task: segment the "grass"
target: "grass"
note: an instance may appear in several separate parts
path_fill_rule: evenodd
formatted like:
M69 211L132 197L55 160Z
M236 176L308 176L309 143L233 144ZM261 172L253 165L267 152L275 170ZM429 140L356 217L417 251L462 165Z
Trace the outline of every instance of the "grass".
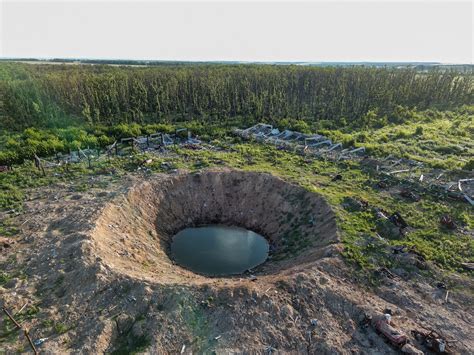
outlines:
M217 143L223 150L191 150L178 147L171 147L171 158L152 155L134 155L95 162L90 170L86 163L74 164L66 171L61 167L48 169L46 178L28 162L16 167L14 171L0 174L0 205L2 209L21 209L22 203L32 189L56 183L68 183L74 191L86 191L92 187L106 187L105 177L117 179L129 172L136 172L144 160L153 159L146 167L148 173L163 172L178 168L196 171L204 168L226 166L251 171L269 172L324 196L332 206L336 214L344 248L344 257L364 269L371 270L381 266L390 266L393 262L380 246L376 248L371 241L375 234L376 223L373 211L349 211L343 207L345 200L350 197L367 201L372 208L377 207L391 212L400 211L413 230L405 237L387 241L387 245L402 245L413 246L427 259L448 270L464 272L460 263L474 261L474 241L469 236L440 228L439 220L443 214L450 214L461 227L468 229L474 228L474 220L471 207L467 203L437 198L429 194L423 194L420 202L409 202L374 187L373 181L378 178L355 162L344 162L336 163L315 159L310 161L298 155L256 143L238 143L240 140L223 139ZM310 245L307 237L299 234L298 225L305 221L297 220L289 214L286 221L295 227L288 237L285 253L277 258L292 257ZM418 123L412 134L432 135L440 126ZM0 234L5 235L16 234L15 225L8 219L0 223ZM377 141L381 135L407 128L387 127L374 134L372 140ZM292 203L299 203L299 196L288 196ZM332 177L340 173L344 179L332 182ZM443 117L439 124L445 124Z
M188 294L181 294L177 300L177 307L179 311L179 315L184 321L188 325L189 331L193 336L192 343L193 341L192 347L198 350L199 353L205 353L209 352L211 344L210 339L210 329L203 307L207 307L211 306L213 302L213 298L211 296L200 304Z
M67 332L67 331L72 329L65 324L60 322L55 322L53 327L55 332L58 334L63 334Z
M3 286L11 280L13 278L10 275L4 272L0 272L0 286Z
M146 318L144 314L138 314L133 321L133 323L127 330L124 334L121 334L115 346L115 350L112 351L112 354L116 355L129 354L136 354L144 352L150 345L151 343L150 337L144 334L142 335L135 334L133 331L133 324L140 322L145 322Z
M121 355L136 354L144 352L151 344L150 339L146 336L138 336L128 335L127 339L129 339L127 343L120 344L120 345L116 350L112 351L112 355Z
M16 328L15 324L7 317L4 317L1 325L0 326L0 344L5 343L12 343L18 340L20 330ZM14 317L17 322L21 324L26 321L32 320L32 319L36 318L40 310L36 305L32 305L27 307L19 314L14 314Z
M446 169L458 169L473 170L474 164L473 158L474 154L474 110L472 106L453 112L441 112L430 110L419 112L411 112L409 118L405 122L394 124L388 124L381 128L359 129L351 129L350 134L335 130L325 130L324 134L338 141L350 141L357 146L365 146L368 152L376 156L382 157L391 155L420 161L431 167Z
M413 247L427 260L431 261L446 272L473 273L462 268L462 263L474 261L474 239L468 234L444 229L439 222L441 216L449 213L461 228L472 231L474 227L474 216L471 206L465 202L441 198L428 191L420 191L421 201L410 202L397 195L376 187L375 183L379 178L356 162L333 162L307 158L266 145L227 138L214 142L221 150L193 150L177 147L170 147L169 156L145 155L134 154L94 162L90 170L86 163L72 164L67 171L62 167L47 169L47 175L43 176L30 162L15 166L15 170L0 174L0 210L15 210L21 212L24 203L36 189L56 184L67 185L71 193L98 188L103 189L112 181L119 182L124 175L130 173L139 174L165 173L175 169L186 169L196 171L209 167L230 167L249 171L268 172L324 196L335 212L343 248L343 257L353 266L356 274L365 276L370 282L377 283L376 270L381 267L400 268L410 271L413 266L401 264L393 258L390 247L401 246ZM209 327L202 304L186 298L186 294L180 294L175 300L179 316L183 318L193 336L192 347L207 353L213 347ZM409 141L414 137L436 136L441 148L442 135L435 132L429 124L419 123L405 127L387 127L379 130L367 139L380 147L382 153L394 147L384 146L382 136L390 134L398 137L394 143L408 155L416 151L416 144ZM311 246L311 236L304 235L298 227L310 221L311 216L297 216L289 212L285 220L291 228L281 252L273 256L275 260L291 258ZM382 240L376 237L377 219L374 212L375 208L393 212L399 211L410 226L410 232L405 236ZM138 336L129 331L118 339L113 354L131 354L145 351L151 345L148 336ZM0 236L14 237L19 232L14 212L0 222ZM16 342L19 336L8 318L0 326L0 344ZM0 272L0 288L14 278L26 278L22 269L10 267ZM51 333L62 334L72 329L68 325L46 319L42 325ZM424 151L416 156L432 163L441 156L451 154L447 150L439 149L432 151ZM35 318L40 309L28 307L21 315L21 321ZM348 201L361 200L368 202L369 208L347 208ZM59 275L54 284L56 295L60 297L63 287L63 277ZM289 204L304 204L303 196L287 196ZM462 166L463 153L452 150L458 154L455 167ZM17 262L13 253L4 265L13 265ZM394 177L389 183L397 186L401 182ZM332 181L335 174L342 174L342 180ZM145 167L141 163L148 159L153 161ZM134 322L146 321L141 315ZM212 305L213 299L208 299L205 304ZM446 123L438 122L441 128ZM465 146L470 147L469 141Z
M7 237L11 237L17 235L19 231L18 227L15 224L12 218L4 218L4 219L0 221L0 236L2 235Z

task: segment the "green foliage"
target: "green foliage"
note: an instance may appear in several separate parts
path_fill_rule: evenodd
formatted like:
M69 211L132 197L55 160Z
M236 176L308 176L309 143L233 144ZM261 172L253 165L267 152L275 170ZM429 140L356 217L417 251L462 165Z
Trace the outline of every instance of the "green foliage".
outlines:
M11 277L6 273L4 272L0 272L0 286L1 286L5 285L9 280L10 282Z
M151 338L146 334L138 335L133 332L133 326L130 326L124 334L121 334L118 340L114 351L111 353L115 355L130 354L136 354L143 353L150 346L151 342ZM133 323L134 324L141 322L145 322L147 320L143 314L139 314L135 319Z
M16 186L9 183L4 184L0 184L0 209L20 209L24 198L24 192Z
M127 124L123 123L118 125L114 127L113 131L113 135L117 138L136 137L140 135L141 133L141 126L135 123L133 124Z
M2 220L0 220L0 235L9 236L13 236L19 233L19 229L14 222L13 224L10 218L5 218ZM19 204L18 211L21 207L21 205Z
M281 129L282 130L287 129L304 133L311 133L311 129L308 123L302 120L290 119L282 119L277 121L277 127Z
M69 127L73 122L82 125L117 125L121 123L168 123L172 121L196 121L211 123L229 118L246 117L248 124L264 120L272 122L290 117L287 127L304 132L312 129L335 128L348 125L361 128L380 128L389 122L394 123L412 122L419 119L413 109L446 109L472 104L473 86L472 75L446 71L419 72L415 70L359 67L346 68L299 66L239 65L189 65L149 67L80 66L65 66L0 63L0 88L3 98L4 115L0 117L0 122L9 128L44 127ZM132 126L118 127L117 135L133 136L139 133Z
M65 324L60 322L55 322L53 327L56 333L59 334L63 334L72 329Z
M319 132L346 146L364 146L369 154L381 157L390 155L422 161L427 166L445 169L456 169L473 170L471 161L474 154L474 140L469 138L474 136L474 115L467 113L468 105L461 110L440 112L435 110L420 111L410 110L408 118L414 120L396 124L389 124L380 128L366 128L360 129L345 127L335 130L323 130Z
M414 135L419 136L423 135L423 127L421 126L417 126L415 131Z
M471 158L469 161L464 164L463 169L464 170L470 171L474 171L474 158Z
M141 336L137 336L129 335L128 343L122 343L117 349L112 352L113 355L126 355L143 353L150 345L151 341L149 337L145 335Z

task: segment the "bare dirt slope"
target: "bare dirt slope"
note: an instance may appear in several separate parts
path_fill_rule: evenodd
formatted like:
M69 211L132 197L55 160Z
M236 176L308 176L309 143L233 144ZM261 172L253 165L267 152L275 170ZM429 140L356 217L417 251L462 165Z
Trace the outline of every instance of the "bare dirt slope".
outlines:
M367 288L354 275L340 256L336 221L330 207L321 197L270 175L226 170L212 170L196 174L155 175L145 181L130 178L105 190L93 190L79 194L57 187L48 191L41 191L27 206L28 213L22 217L22 239L1 252L1 265L8 269L22 269L22 276L11 280L1 288L1 304L15 313L26 303L38 305L39 313L24 322L33 339L48 338L40 347L41 351L55 353L79 352L92 353L139 350L155 353L183 353L215 351L219 353L259 353L277 351L293 353L354 353L385 354L399 351L363 323L366 314L379 314L390 307L396 327L409 334L410 330L430 327L442 332L446 338L459 340L450 346L454 352L467 354L474 348L472 299L461 292L452 291L446 303L444 290L437 288L432 280L383 277L376 290ZM259 232L271 241L273 259L252 272L256 277L209 278L195 274L174 264L167 255L170 237L181 228L202 223L234 224ZM19 343L5 343L5 351L18 350ZM296 238L296 243L288 243L289 238Z
M317 259L326 252L330 252L331 245L338 242L335 215L323 198L304 189L286 182L269 174L237 171L218 170L194 174L180 174L176 176L158 175L146 181L135 184L128 192L105 207L96 223L96 227L92 232L92 248L103 260L104 264L117 272L159 283L182 283L186 278L190 282L207 283L209 279L187 271L173 264L168 255L170 241L177 232L187 227L210 224L220 224L243 227L257 232L266 237L271 245L273 259L258 270L260 275L272 275L294 267ZM291 261L275 261L289 257ZM295 245L288 243L292 239L296 240ZM298 251L298 257L290 257Z

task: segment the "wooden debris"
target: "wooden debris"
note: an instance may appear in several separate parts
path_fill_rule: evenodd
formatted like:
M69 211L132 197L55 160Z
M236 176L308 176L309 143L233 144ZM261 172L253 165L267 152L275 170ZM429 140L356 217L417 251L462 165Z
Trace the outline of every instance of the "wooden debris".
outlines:
M402 346L401 351L404 353L412 355L424 355L424 353L418 349L416 348L412 345L408 343L406 343L406 344Z
M385 314L381 317L375 321L374 326L376 330L380 333L391 343L395 346L400 348L407 343L407 336L403 333L395 328L391 323L391 318L389 314Z
M15 325L18 329L21 329L21 326L13 317L4 306L2 309L3 311L8 317Z
M461 263L461 266L465 269L470 271L474 271L474 263L470 263L469 262L465 263Z
M39 354L38 353L29 335L29 331L27 329L23 329L22 328L21 326L13 317L4 306L2 309L3 311L14 324L18 330L19 329L22 329L30 345L35 355Z
M409 172L411 170L409 169L400 169L402 170L397 170L389 172L386 174L392 175L401 173L405 172Z
M35 346L32 341L29 335L28 329L27 331L25 328L24 333L35 355L39 354L38 353L38 352L35 347Z
M425 346L436 353L448 354L452 353L449 348L449 344L457 341L455 340L448 340L443 337L439 332L432 330L426 332L418 330L412 330L412 335Z
M21 313L28 304L28 302L24 304L18 312L17 311L15 315L17 315Z

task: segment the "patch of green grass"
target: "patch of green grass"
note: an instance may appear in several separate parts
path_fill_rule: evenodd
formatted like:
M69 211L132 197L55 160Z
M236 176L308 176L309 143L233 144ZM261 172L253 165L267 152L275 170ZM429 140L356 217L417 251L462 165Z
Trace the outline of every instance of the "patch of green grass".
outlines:
M18 234L19 230L18 228L13 221L12 218L5 218L4 220L0 221L0 236L12 237Z
M50 319L46 319L41 322L43 323L41 323L44 328L52 328L54 324L54 322Z
M245 167L235 155L229 155L227 160L230 166L235 166L247 170L268 172L301 185L309 190L323 195L331 205L336 215L344 248L344 255L348 261L353 261L364 269L373 269L383 266L389 266L393 263L391 255L370 243L366 243L368 236L374 237L376 224L375 214L370 210L355 212L346 211L342 206L345 198L352 197L365 200L373 207L377 207L392 212L400 211L412 229L408 235L397 240L387 240L388 245L401 245L414 246L428 260L433 261L443 268L454 271L465 272L459 265L463 262L472 261L474 257L474 245L472 239L458 232L451 232L439 228L439 220L443 214L450 214L461 226L472 228L474 221L470 205L460 201L440 200L428 194L423 195L420 202L408 203L402 199L396 198L374 188L371 183L376 177L365 171L355 162L335 163L315 160L307 164L303 162L303 158L287 152L279 151L272 147L252 144L245 144L236 147L239 151L252 152L254 164ZM298 237L288 238L287 247L289 252L296 253L305 246ZM270 164L265 157L275 152L277 162L283 162L275 165ZM331 176L342 171L343 179L340 181L332 181ZM292 203L302 203L295 197L289 197ZM314 170L321 173L313 174ZM276 255L276 259L282 258Z
M71 327L66 325L65 323L59 322L55 322L53 327L55 332L58 334L63 334L65 333L71 329Z
M116 355L135 354L143 352L147 350L151 343L151 339L147 334L139 335L134 334L132 325L125 334L123 334L119 337L118 342L112 354ZM146 318L144 314L140 314L135 317L134 324L138 322L144 322Z
M87 183L82 183L77 185L76 185L74 189L77 192L84 192L88 191L90 187L89 186Z
M461 111L449 112L428 111L413 113L411 119L401 123L393 124L387 124L380 128L364 129L349 129L354 139L355 146L365 146L369 153L381 157L391 155L422 161L428 166L445 169L462 168L466 170L472 170L470 162L474 153L474 141L469 138L474 136L474 115ZM343 141L344 134L337 130L325 130L323 133L338 141Z
M2 286L6 284L6 283L12 279L12 278L13 277L8 274L4 272L0 272L0 286Z
M22 190L16 186L10 183L5 183L0 185L0 209L7 210L13 209L20 210L24 199L24 194Z
M19 336L19 329L15 325L7 316L3 318L2 326L0 329L0 343L12 343L18 340ZM36 305L32 305L27 307L20 313L14 315L15 320L20 324L28 320L36 318L40 310Z
M110 354L116 355L120 355L137 354L146 351L149 346L150 346L151 342L150 338L144 335L136 337L130 334L125 338L128 342L124 342Z
M5 343L12 343L18 340L19 332L15 325L8 317L4 317L3 320L0 330L0 344Z
M133 337L130 342L125 349L119 349L113 352L113 354L135 354L143 352L150 346L151 342L150 338L147 336L143 335L138 337Z

